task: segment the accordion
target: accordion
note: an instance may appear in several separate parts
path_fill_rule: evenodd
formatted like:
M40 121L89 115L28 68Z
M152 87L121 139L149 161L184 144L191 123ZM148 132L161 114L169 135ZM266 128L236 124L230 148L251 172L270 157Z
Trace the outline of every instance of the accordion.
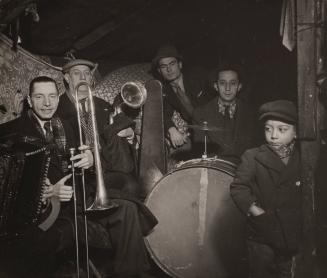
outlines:
M39 225L42 220L45 211L42 197L45 187L46 180L50 162L50 150L45 146L37 144L38 140L30 137L25 137L11 145L1 145L0 148L0 239L16 236L23 232L29 225Z

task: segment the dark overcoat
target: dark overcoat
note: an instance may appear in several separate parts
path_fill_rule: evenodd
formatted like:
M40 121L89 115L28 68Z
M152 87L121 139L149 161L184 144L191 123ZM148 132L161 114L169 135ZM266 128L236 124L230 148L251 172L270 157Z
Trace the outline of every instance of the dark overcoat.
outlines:
M134 122L122 113L115 116L113 124L109 124L109 119L112 108L109 103L102 99L94 96L93 98L94 102L95 114L101 147L101 153L100 153L103 163L103 168L106 179L106 173L113 171L128 174L134 173L136 166L134 162L133 152L132 148L125 138L121 138L116 134L121 130L134 125ZM74 105L68 97L66 93L60 96L60 98L57 113L61 118L69 122L73 128L75 134L78 134L77 115L76 109Z
M46 145L45 137L41 129L37 128L35 121L32 120L27 110L20 117L9 122L5 123L0 126L0 133L6 137L6 135L9 136L8 139L10 139L10 135L15 135L15 140L21 136L28 136L32 138L39 139L39 143ZM69 152L69 148L76 147L76 138L71 126L70 122L61 120L62 125L64 129L65 138L67 143L64 151L67 155ZM57 164L56 160L52 159L51 162L49 172L49 178L52 183L56 183L59 179L63 177L64 173L62 172L61 165Z
M244 215L247 215L250 207L254 202L265 211L265 215L268 216L265 222L266 228L270 232L271 238L274 242L266 242L267 238L262 234L262 230L257 229L256 217L248 217L248 238L254 240L266 243L272 243L274 247L284 250L296 250L299 244L302 230L302 209L301 202L302 198L301 193L302 189L300 177L300 158L299 153L296 149L290 158L286 166L275 152L266 145L263 145L258 148L251 149L245 152L242 157L242 161L237 170L234 180L231 184L230 188L232 198Z

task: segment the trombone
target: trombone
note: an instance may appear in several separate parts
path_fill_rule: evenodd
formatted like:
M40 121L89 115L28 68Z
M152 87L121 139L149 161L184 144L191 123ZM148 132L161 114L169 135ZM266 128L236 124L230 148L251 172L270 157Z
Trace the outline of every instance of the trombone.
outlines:
M78 90L80 86L86 86L88 90L88 98L91 116L92 129L93 143L93 152L95 169L96 179L96 193L94 201L92 205L88 208L86 208L85 179L84 173L84 169L82 169L81 181L82 185L82 195L83 213L83 217L85 236L85 246L86 252L85 256L86 262L87 277L90 277L89 264L92 265L89 259L88 236L87 218L86 213L92 211L101 211L110 209L118 205L114 203L108 197L104 183L102 168L100 157L99 142L95 113L95 109L94 105L93 94L89 84L86 82L81 82L76 85L75 91L75 102L77 114L78 126L80 145L84 145L83 140L80 109L79 107ZM77 277L79 278L79 252L77 218L77 206L76 197L74 197L74 207L75 229L76 258ZM74 193L76 192L75 188L76 186L75 182L75 178L73 178L73 183ZM74 175L75 173L74 169L74 165L72 162L72 169ZM73 151L70 152L73 154Z
M110 209L116 205L111 202L107 195L104 183L103 174L100 156L99 141L95 112L94 102L93 98L93 94L89 84L86 82L81 82L76 85L75 91L75 101L77 114L80 145L83 145L83 138L81 120L81 116L78 99L78 90L80 86L86 86L88 90L88 98L90 106L91 120L92 125L93 147L93 151L95 168L96 180L96 192L95 199L93 203L90 207L85 210L88 211L94 211ZM82 179L83 192L85 188L85 182L83 177ZM82 177L84 176L84 171L82 171Z
M93 93L89 84L83 81L77 84L74 95L77 114L78 128L79 138L81 146L84 145L81 118L81 114L79 105L78 92L80 86L86 86L88 91L88 98L91 117L93 144L93 150L96 180L96 195L93 204L88 208L86 208L85 183L84 169L82 169L81 181L82 185L83 219L84 222L86 257L87 277L90 277L89 270L89 263L93 269L95 268L89 258L88 242L87 221L86 213L93 211L103 211L118 206L109 199L105 186L103 175L100 154L100 147L97 127L94 102ZM124 104L132 108L137 109L144 105L147 97L147 93L145 88L140 82L127 82L122 86L118 101L118 106L120 107ZM76 257L77 277L79 278L79 254L78 238L77 215L76 213L77 207L76 197L74 197L74 206L75 228ZM73 183L74 193L75 195L75 178L73 178ZM73 174L75 174L74 163L72 163L72 168ZM72 157L74 154L74 150L70 150Z

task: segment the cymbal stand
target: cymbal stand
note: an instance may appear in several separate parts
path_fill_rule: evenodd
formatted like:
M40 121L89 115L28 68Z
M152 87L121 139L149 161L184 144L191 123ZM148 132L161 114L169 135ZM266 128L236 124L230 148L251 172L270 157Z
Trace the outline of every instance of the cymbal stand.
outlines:
M204 133L204 152L202 156L202 159L206 159L207 157L207 138L208 134L206 133L209 132L205 130Z

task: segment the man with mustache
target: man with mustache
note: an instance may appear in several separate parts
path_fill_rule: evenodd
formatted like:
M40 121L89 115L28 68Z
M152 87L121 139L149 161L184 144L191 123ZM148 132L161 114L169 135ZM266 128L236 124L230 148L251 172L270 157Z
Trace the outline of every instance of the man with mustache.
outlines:
M104 178L109 194L108 194L119 207L111 210L99 221L107 230L112 240L115 252L114 257L114 273L120 277L128 277L134 275L137 277L148 277L149 264L143 238L150 231L157 221L150 211L137 198L137 184L132 174L135 169L134 160L131 154L130 145L130 141L134 136L133 126L134 122L122 113L114 113L113 122L110 122L110 115L114 109L104 100L94 96L94 101L95 115L100 142L100 154L104 173ZM85 82L92 88L94 83L93 74L96 65L90 61L81 59L78 59L67 62L63 67L64 80L67 86L67 92L60 97L58 109L58 114L61 118L70 122L77 133L77 115L75 101L75 91L77 90L81 115L83 137L88 145L92 146L93 140L91 132L90 117L90 109L87 86L83 85L78 86L80 82ZM90 188L95 181L94 173L90 171L86 173L86 186Z

